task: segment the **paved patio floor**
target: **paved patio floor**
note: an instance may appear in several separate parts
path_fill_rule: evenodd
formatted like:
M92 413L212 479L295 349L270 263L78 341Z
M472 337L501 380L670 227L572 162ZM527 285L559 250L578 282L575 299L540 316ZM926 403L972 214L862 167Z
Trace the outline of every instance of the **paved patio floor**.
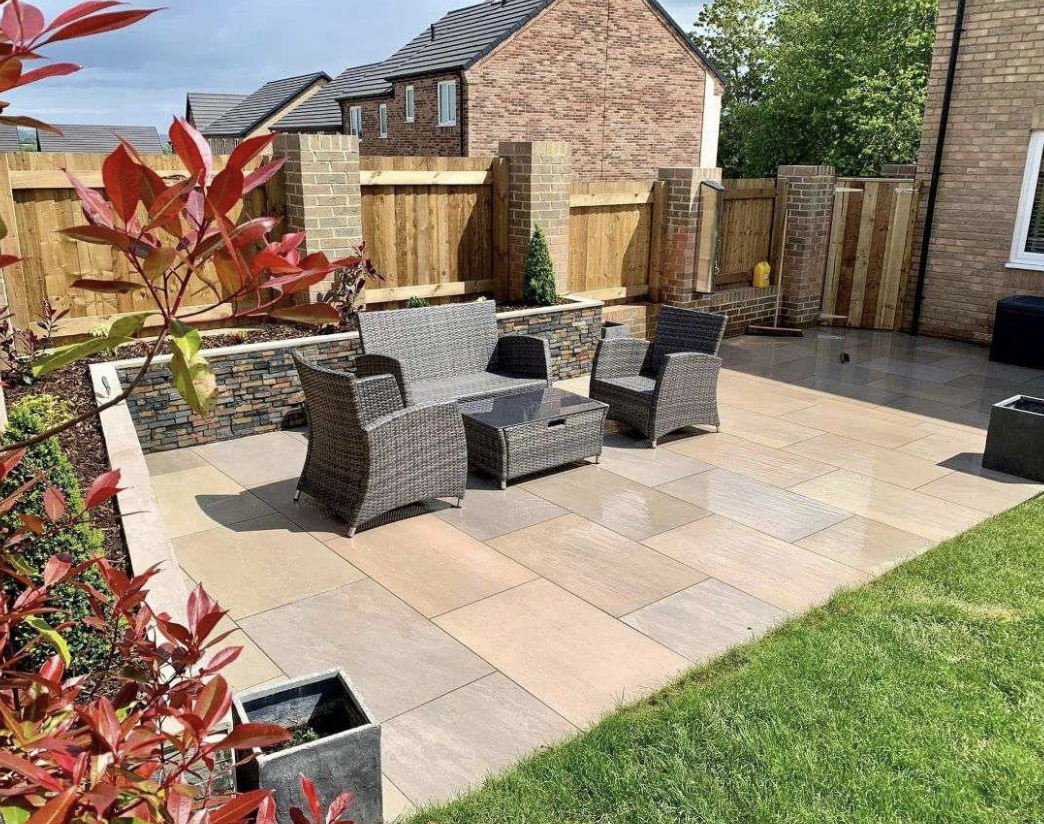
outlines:
M859 586L897 563L1042 491L1041 487L980 469L989 404L1020 392L1044 392L1044 372L990 364L980 347L889 334L821 329L799 340L742 338L725 342L721 432L684 432L653 452L625 433L610 433L602 466L577 465L499 490L474 477L463 512L445 506L345 539L341 525L290 499L305 452L305 434L282 432L150 456L153 480L180 563L191 581L202 581L230 612L245 652L228 674L238 690L336 666L345 667L383 724L387 816L455 795L535 750L592 724L621 702L644 696L685 670L827 599L839 587ZM562 384L583 392L584 379Z

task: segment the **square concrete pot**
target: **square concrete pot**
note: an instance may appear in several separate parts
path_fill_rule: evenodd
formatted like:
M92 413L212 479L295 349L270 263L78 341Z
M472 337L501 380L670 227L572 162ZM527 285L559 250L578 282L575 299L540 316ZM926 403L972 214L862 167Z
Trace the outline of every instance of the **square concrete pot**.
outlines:
M233 699L233 723L255 722L279 724L292 730L308 728L318 735L317 739L275 752L254 751L255 759L237 769L236 784L240 791L262 788L274 791L280 823L290 824L289 810L293 805L308 809L300 788L300 774L315 782L324 810L341 792L353 792L354 799L345 816L359 824L378 824L382 821L381 730L342 669L299 678L277 686L259 689ZM239 759L249 754L240 752Z
M607 321L602 324L601 336L603 340L629 337L630 333L629 325L617 322Z
M982 463L984 468L1044 483L1044 399L1020 395L996 404L991 411L987 441Z

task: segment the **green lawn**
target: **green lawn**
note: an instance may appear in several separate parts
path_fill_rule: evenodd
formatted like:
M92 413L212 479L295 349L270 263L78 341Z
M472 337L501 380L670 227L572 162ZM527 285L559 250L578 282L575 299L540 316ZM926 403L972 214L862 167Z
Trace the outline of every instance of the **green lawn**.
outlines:
M1044 502L1038 500L990 521L906 565L863 590L839 595L828 605L690 675L652 699L611 716L592 731L528 761L469 796L447 806L422 811L413 822L557 822L787 822L962 822L1044 822Z

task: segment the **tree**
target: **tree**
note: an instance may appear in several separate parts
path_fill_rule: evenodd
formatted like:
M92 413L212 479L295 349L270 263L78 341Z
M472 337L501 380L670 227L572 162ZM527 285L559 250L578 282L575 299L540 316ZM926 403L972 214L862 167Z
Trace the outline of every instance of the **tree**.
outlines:
M553 263L547 238L542 228L538 225L527 247L524 272L523 299L527 304L537 306L551 306L556 304L558 300L557 287Z
M934 37L938 0L781 0L773 7L764 0L714 0L699 16L697 41L728 75L730 65L738 65L739 88L724 112L722 158L728 175L755 176L772 175L779 164L831 164L843 175L876 175L882 163L916 159Z

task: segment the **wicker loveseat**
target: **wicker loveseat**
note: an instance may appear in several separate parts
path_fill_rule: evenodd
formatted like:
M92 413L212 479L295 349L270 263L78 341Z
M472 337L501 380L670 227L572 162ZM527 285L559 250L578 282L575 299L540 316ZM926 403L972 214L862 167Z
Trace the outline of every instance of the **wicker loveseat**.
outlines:
M488 301L423 308L361 313L359 320L363 354L355 361L359 376L390 374L397 379L406 405L426 404L449 400L471 400L515 393L548 385L551 377L550 351L547 341L536 337L521 335L498 337L495 303Z
M610 405L609 418L622 422L640 431L655 449L659 439L676 430L690 426L707 425L720 426L717 398L717 387L722 361L718 353L727 322L727 316L667 306L661 306L654 342L621 338L604 340L597 349L593 368L590 397Z

